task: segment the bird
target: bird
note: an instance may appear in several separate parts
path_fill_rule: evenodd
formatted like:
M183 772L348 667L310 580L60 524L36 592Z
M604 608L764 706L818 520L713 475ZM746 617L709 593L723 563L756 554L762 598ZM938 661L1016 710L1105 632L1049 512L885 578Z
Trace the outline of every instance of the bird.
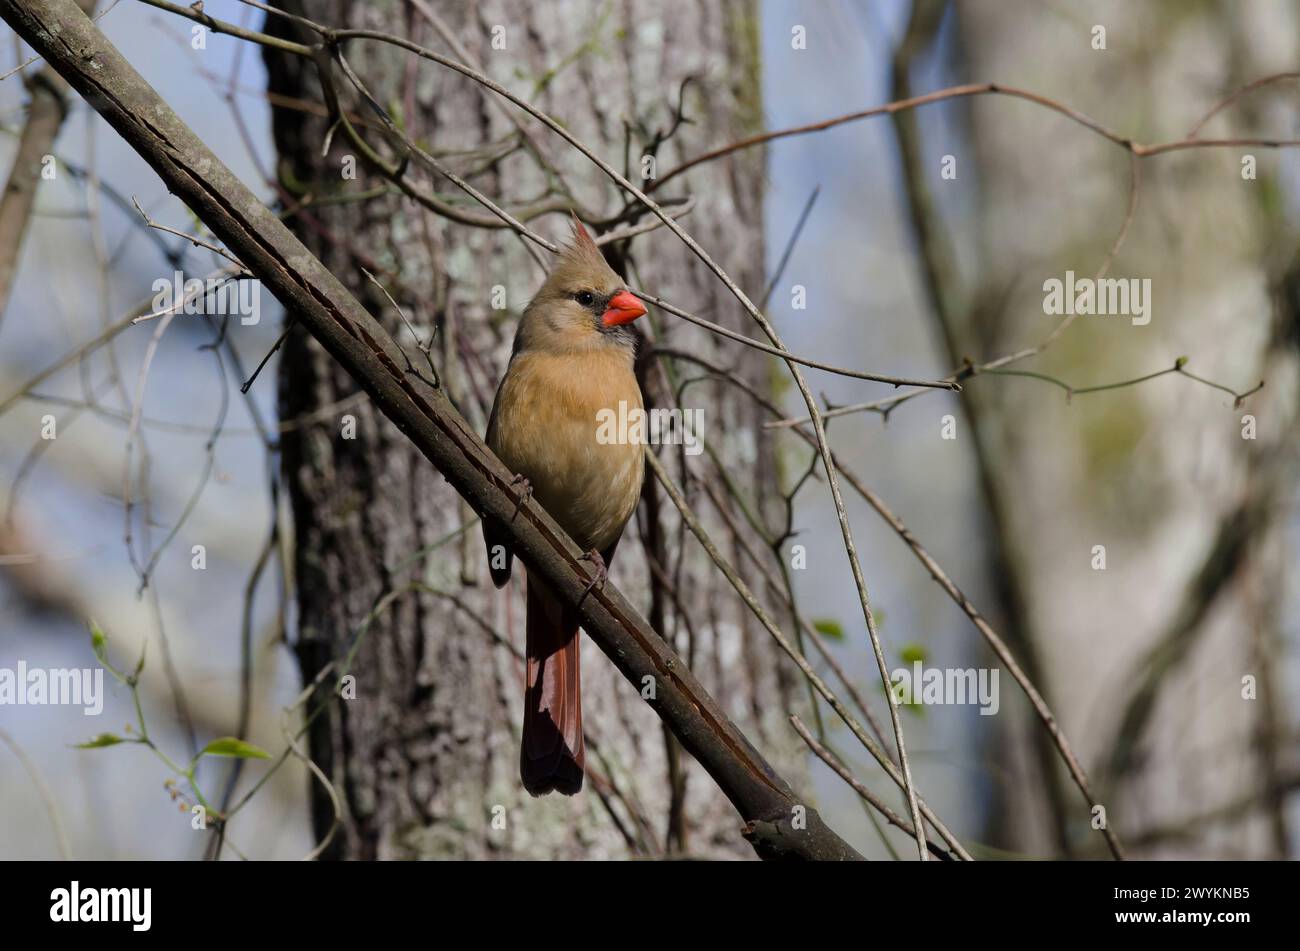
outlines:
M489 419L486 442L520 485L520 504L538 503L578 543L595 569L591 585L602 584L620 538L638 503L644 476L643 446L631 440L622 443L597 438L602 411L643 410L643 399L634 370L637 336L630 325L647 310L609 265L589 232L574 216L571 237L521 317L508 366L499 385ZM526 572L526 675L520 765L522 785L531 796L579 793L584 778L584 746L581 705L579 619L575 609L563 603L539 573ZM482 526L492 580L499 589L510 580L513 557L504 524L487 517Z

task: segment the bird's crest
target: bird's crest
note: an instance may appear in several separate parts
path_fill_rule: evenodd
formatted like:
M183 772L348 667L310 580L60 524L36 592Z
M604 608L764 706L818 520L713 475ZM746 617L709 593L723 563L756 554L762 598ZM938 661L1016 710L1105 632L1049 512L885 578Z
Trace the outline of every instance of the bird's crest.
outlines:
M604 257L589 231L575 215L571 215L571 241L562 250L553 273L563 271L570 275L576 274L605 276L612 273Z

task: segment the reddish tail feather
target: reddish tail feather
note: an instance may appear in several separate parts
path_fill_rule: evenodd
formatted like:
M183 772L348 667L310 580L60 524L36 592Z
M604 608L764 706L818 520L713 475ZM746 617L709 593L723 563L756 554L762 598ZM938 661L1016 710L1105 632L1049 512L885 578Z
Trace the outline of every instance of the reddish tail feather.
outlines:
M553 791L572 796L581 789L584 769L584 752L581 707L578 624L577 615L554 598L544 584L530 574L527 584L526 652L527 673L520 767L524 788L535 797Z

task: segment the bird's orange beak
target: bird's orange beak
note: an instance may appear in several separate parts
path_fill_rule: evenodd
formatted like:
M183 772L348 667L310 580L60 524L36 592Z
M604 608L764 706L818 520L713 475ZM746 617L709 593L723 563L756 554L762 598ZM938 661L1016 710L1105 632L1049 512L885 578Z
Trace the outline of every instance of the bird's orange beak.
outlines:
M629 291L623 290L614 295L608 302L607 308L602 316L602 322L604 326L616 326L630 323L646 313L646 309L643 303Z

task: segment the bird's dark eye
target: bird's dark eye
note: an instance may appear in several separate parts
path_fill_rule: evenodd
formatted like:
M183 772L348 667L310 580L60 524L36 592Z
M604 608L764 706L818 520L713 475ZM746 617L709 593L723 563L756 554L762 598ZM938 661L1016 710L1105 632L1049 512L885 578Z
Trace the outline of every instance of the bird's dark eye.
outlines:
M594 304L594 294L589 291L581 291L575 295L575 298L579 304L585 307Z

